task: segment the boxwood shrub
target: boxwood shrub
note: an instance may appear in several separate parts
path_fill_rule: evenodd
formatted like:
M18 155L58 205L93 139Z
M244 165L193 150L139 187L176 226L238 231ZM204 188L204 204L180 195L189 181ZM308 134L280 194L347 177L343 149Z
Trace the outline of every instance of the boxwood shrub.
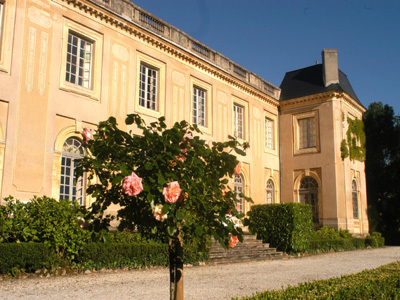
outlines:
M309 238L313 228L311 205L296 203L285 203L283 204L276 204L254 205L248 213L248 220L246 223L249 227L249 231L254 234L259 238L281 251L290 252L303 252L307 250L309 246Z
M0 274L13 274L17 271L32 272L42 268L51 269L55 268L62 264L62 262L52 249L47 244L29 242L27 243L0 243Z

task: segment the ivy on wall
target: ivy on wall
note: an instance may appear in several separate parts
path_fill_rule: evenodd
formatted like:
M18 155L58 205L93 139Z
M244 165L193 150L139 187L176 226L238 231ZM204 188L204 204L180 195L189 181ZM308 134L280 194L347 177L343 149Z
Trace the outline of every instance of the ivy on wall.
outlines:
M341 143L341 156L343 160L348 157L352 160L357 160L362 162L365 161L366 155L366 151L365 144L366 140L363 121L357 118L356 119L352 119L348 117L347 120L348 125L347 136L347 140L343 139Z

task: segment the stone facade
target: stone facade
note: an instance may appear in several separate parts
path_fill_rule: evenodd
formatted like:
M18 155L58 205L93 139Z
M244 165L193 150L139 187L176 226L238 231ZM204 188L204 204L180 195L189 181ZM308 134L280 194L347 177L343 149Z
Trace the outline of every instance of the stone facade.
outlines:
M318 174L321 223L361 233L368 232L366 209L364 164L341 160L339 153L342 128L341 116L348 113L360 118L364 108L345 93L320 95L280 102L281 89L270 83L132 3L124 0L0 0L1 13L0 46L0 197L11 195L26 202L34 195L45 195L55 197L77 197L85 207L93 202L83 192L85 181L78 182L80 189L73 190L73 160L84 154L81 146L81 132L84 127L95 128L98 123L112 115L116 117L120 126L124 128L124 117L130 113L140 113L148 123L161 116L165 116L168 126L183 119L200 125L204 139L222 141L232 134L251 145L242 161L243 175L237 184L256 203L299 201L296 191L299 178L305 174ZM308 113L318 114L320 135L317 165L308 155L295 155L291 151L294 140L292 133L294 113ZM348 215L352 211L351 192L347 183L354 177L360 182L360 216L356 221ZM244 211L251 209L248 203Z

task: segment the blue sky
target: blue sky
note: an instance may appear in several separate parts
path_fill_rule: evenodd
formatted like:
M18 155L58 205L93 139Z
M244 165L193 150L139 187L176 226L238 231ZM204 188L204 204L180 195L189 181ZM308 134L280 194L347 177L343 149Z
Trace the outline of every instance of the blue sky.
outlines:
M359 99L367 109L370 102L379 101L394 107L396 115L400 114L400 1L309 0L147 0L132 0L135 4L178 28L203 43L279 87L286 72L306 67L322 61L320 52L325 48L338 48L339 68L347 75Z

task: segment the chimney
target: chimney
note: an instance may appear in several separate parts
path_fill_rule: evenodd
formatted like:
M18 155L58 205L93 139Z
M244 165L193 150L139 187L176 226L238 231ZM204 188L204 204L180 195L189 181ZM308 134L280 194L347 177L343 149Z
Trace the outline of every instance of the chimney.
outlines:
M332 84L339 83L339 73L338 64L337 49L324 49L322 52L323 77L325 87L327 87Z

